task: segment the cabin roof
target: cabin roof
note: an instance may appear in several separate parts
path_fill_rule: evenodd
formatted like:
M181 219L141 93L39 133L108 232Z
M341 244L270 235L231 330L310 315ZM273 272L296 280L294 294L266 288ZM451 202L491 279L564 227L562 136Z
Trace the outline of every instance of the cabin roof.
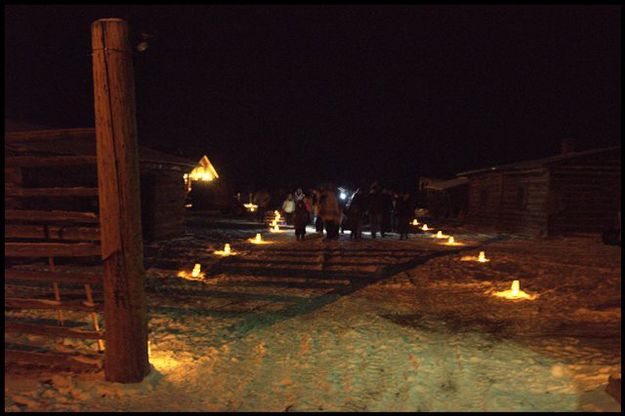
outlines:
M96 152L95 129L93 137L49 140L33 141L5 144L5 149L12 150L58 155L88 155L95 156ZM192 168L196 166L196 162L191 159L163 152L139 144L138 151L139 161L145 163L156 163L182 166ZM41 128L33 128L28 124L12 121L10 125L5 125L5 132L30 131L41 130Z
M616 151L620 149L620 146L612 146L603 148L567 153L544 158L531 160L499 165L461 172L456 175L459 177L488 172L498 171L521 170L526 170L540 168L545 166L563 161L599 153Z
M440 190L444 190L464 185L468 183L468 178L461 176L447 180L433 180L424 187L425 189Z

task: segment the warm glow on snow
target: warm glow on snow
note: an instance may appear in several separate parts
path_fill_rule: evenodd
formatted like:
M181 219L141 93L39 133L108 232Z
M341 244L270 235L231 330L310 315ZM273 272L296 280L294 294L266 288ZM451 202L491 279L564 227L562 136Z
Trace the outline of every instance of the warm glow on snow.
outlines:
M437 234L433 235L433 237L440 239L451 237L447 235L442 233L442 231L438 231Z
M252 238L248 239L248 241L254 244L270 244L271 242L263 240L262 241L262 237L260 233L257 233L255 237L256 238Z
M258 205L251 203L246 203L242 205L250 212L255 212L255 211L258 207Z
M532 295L527 293L520 289L520 284L519 280L514 280L512 284L511 289L494 293L494 296L501 297L508 299L524 299L531 300L535 299L538 295Z
M214 251L214 254L223 256L236 255L237 253L233 251L231 251L231 248L229 243L226 243L224 247L224 250L220 250Z
M177 276L189 280L201 280L205 277L204 272L201 272L201 265L196 263L193 269L189 274L189 272L184 270L179 272L178 272Z

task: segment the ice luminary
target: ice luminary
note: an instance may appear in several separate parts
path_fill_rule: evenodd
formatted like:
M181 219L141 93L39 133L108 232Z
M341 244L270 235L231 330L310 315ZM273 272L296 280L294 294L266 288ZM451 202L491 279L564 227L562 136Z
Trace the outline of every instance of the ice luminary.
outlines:
M520 290L520 280L513 280L511 287L511 289L494 293L494 296L501 297L506 299L519 300L531 300L535 299L538 295L533 295L523 291L524 290Z
M234 255L238 253L236 253L232 251L229 243L226 243L224 247L224 250L220 250L214 251L214 254L224 256Z
M419 225L419 223L417 219L413 219L412 224L414 226Z
M448 240L448 244L454 244L455 242L454 237L452 236L450 236Z
M248 241L254 244L270 244L270 242L263 240L262 241L262 237L260 233L257 233L255 237L256 238L250 238Z
M201 272L201 265L199 264L195 264L193 269L190 274L188 271L183 270L179 272L178 272L177 276L185 279L192 280L200 280L204 278L204 272Z
M480 251L478 257L478 261L481 262L486 262L491 261L485 257L485 253L484 251Z
M192 271L192 277L198 277L200 275L201 269L201 265L199 264L195 264L194 269Z
M421 229L424 231L428 231L428 227L427 224L424 224Z

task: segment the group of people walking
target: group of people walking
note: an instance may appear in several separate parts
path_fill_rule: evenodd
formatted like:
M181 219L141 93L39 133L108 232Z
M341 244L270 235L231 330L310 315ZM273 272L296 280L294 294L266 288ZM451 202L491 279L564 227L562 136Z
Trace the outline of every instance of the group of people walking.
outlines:
M385 189L376 181L369 188L364 187L357 189L349 198L345 198L344 203L338 196L338 189L332 184L328 184L317 189L310 189L306 195L300 187L293 193L289 193L280 208L284 212L287 223L294 226L297 240L303 240L306 233L306 226L313 221L317 232L321 233L325 230L326 235L325 240L337 240L340 232L351 231L350 239L358 240L362 239L363 224L370 223L371 236L374 240L378 234L383 238L389 231L397 231L400 235L400 239L407 239L414 207L409 193L405 192L393 192ZM268 207L268 195L266 191L255 196L255 203L259 205L259 219L263 221L264 213Z

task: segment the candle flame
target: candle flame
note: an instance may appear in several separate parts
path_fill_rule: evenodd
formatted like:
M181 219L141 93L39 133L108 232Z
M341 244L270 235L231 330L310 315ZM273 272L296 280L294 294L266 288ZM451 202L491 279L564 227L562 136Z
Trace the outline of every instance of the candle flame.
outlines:
M224 247L224 254L230 254L231 252L231 248L229 243L226 243Z
M519 280L514 280L511 287L511 296L516 297L520 296L519 295L519 290L520 284Z

